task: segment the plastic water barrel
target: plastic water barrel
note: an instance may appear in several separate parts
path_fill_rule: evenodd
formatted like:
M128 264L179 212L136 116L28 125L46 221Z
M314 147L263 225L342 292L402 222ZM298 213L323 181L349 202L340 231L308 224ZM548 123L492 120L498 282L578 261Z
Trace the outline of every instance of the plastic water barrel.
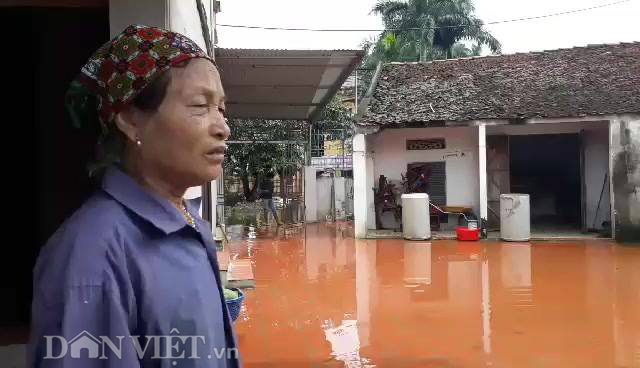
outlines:
M401 195L402 205L402 213L403 237L408 240L427 240L431 238L430 219L429 196L425 193L411 193Z
M507 241L529 241L531 236L530 227L530 198L528 194L501 194L500 199L500 209L501 239Z

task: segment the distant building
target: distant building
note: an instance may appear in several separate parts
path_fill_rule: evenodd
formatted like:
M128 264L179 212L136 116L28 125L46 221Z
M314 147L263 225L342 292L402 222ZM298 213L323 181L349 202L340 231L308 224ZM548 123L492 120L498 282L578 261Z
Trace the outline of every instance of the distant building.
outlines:
M549 51L415 63L388 63L379 69L373 81L375 88L371 96L365 96L356 120L357 134L354 139L354 157L355 229L357 237L365 237L368 229L375 229L373 210L373 188L380 174L397 181L418 171L429 173L431 198L442 206L470 208L488 227L497 229L500 222L500 195L506 193L526 193L530 195L532 231L544 234L568 234L580 236L588 231L611 227L615 238L621 240L640 240L640 43L612 44Z

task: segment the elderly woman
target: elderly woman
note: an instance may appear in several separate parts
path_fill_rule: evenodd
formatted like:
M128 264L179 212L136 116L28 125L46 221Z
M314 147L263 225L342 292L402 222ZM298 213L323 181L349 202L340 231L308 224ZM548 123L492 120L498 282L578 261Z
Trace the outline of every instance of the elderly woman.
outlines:
M102 186L50 239L41 252L35 268L32 329L29 356L31 367L239 367L234 333L224 299L210 226L198 216L198 211L183 199L186 189L212 180L220 175L229 129L224 120L224 93L215 63L191 40L179 34L156 28L136 25L129 27L102 47L91 57L70 89L68 100L74 120L86 123L101 123L104 134L100 147L101 162L109 163L102 176Z

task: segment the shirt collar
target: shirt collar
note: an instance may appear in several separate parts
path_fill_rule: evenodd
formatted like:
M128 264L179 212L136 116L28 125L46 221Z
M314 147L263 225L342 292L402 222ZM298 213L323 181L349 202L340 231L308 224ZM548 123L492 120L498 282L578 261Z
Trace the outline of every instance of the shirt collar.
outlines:
M132 178L117 167L111 167L106 170L102 183L102 189L124 206L152 224L166 234L169 234L188 226L187 222L183 215L167 200L145 190L136 182ZM189 213L193 214L192 209Z

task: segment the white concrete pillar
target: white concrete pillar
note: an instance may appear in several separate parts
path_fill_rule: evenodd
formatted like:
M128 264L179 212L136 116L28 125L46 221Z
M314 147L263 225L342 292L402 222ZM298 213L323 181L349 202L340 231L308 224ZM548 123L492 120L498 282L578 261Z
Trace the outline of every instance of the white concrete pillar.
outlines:
M487 167L486 144L486 126L482 124L478 126L478 135L479 139L478 146L479 168L479 192L480 216L483 223L486 223L488 216L488 203L487 180Z
M374 159L370 154L366 154L366 180L367 184L366 188L367 200L367 229L376 229L375 213L375 209L373 189L376 185L374 175Z
M305 216L305 223L312 223L318 221L317 214L317 190L316 169L315 167L305 166L304 169L304 176Z
M354 230L356 238L365 238L367 233L368 211L368 203L371 189L368 177L368 170L366 150L366 138L364 134L356 134L353 139L353 169L354 191Z

